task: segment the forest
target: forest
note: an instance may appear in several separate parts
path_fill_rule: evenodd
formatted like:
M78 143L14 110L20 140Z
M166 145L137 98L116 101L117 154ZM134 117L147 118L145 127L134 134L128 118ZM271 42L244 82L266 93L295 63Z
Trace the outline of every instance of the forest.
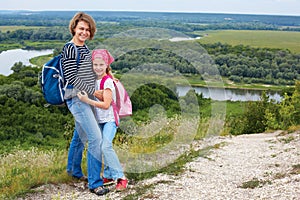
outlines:
M216 65L222 76L227 77L231 80L238 83L242 82L250 84L253 83L257 83L277 85L294 85L294 80L299 79L300 67L300 53L296 54L284 49L256 48L252 48L248 46L241 45L233 46L226 44L216 43L214 44L201 44L208 52L214 60ZM20 43L20 45L24 45L30 41L30 43L24 46L24 49L41 49L55 47L58 52L62 45L57 45L57 41L67 41L70 36L62 34L66 32L66 31L55 28L50 30L45 29L16 30L11 32L7 31L6 34L1 34L0 38L2 39L4 47L5 41ZM169 59L171 56L164 52L156 53L153 54L161 56L159 58L153 57L149 60L159 59L160 62L167 62L172 65L181 73L187 74L190 73L194 74L198 73L190 68L186 62L181 62L181 60ZM133 59L127 59L123 62L118 62L113 65L116 70L126 70L130 69L143 61L147 53L143 51L149 51L151 55L151 51L159 51L161 50L145 49L139 53L139 55ZM95 42L90 45L91 50L97 43ZM51 41L55 41L55 43L51 43ZM35 44L39 41L38 45Z

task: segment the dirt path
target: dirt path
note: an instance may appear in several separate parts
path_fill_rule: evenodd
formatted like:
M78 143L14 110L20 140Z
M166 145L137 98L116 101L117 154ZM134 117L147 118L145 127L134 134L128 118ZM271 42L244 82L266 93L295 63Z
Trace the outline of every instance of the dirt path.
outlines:
M284 134L280 131L272 133L268 133L244 135L233 137L218 137L208 138L203 141L199 141L194 145L196 149L202 148L206 145L221 144L221 148L216 148L212 150L208 157L200 157L186 165L185 172L179 176L171 176L160 174L153 178L129 186L129 188L126 192L118 193L113 191L104 197L99 197L89 192L81 183L69 185L65 184L59 185L46 185L36 189L45 191L40 193L32 194L24 199L121 199L131 194L131 199L158 199L171 200L184 199L194 200L236 199L293 200L300 199L300 133ZM148 188L137 194L138 188Z

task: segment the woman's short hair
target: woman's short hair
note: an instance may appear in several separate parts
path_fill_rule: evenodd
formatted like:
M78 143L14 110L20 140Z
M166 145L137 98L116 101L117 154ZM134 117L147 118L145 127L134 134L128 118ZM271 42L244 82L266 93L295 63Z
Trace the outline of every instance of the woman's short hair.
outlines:
M74 16L71 20L69 24L69 30L73 37L75 34L75 29L79 22L82 21L83 21L89 24L90 32L90 40L93 39L94 36L96 31L96 24L93 18L89 15L83 12L79 12L74 15Z

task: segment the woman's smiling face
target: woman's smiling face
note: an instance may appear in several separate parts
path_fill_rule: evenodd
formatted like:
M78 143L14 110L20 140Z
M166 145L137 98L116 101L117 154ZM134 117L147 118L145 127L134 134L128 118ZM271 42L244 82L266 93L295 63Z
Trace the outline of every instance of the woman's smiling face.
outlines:
M75 29L75 34L74 36L77 42L79 43L83 43L88 39L90 38L90 28L88 23L84 21L79 21Z

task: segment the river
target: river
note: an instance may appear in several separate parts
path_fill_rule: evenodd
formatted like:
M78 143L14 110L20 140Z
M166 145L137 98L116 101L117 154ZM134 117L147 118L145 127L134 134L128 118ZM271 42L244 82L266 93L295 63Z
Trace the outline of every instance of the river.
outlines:
M204 98L210 98L213 100L217 100L222 101L226 100L235 101L259 101L262 93L262 90L254 90L240 89L218 88L198 87L193 87L193 88L197 94L202 94ZM268 94L269 98L274 100L278 102L280 102L282 98L280 94L278 92L272 91L267 91L267 96ZM184 96L191 88L192 87L186 86L177 86L177 92L179 96Z
M25 65L31 65L29 61L31 58L43 55L53 54L53 50L50 49L46 50L28 50L16 49L12 49L14 50L9 50L1 52L0 55L0 74L2 74L6 76L12 73L12 70L10 70L13 65L18 62L22 62Z

